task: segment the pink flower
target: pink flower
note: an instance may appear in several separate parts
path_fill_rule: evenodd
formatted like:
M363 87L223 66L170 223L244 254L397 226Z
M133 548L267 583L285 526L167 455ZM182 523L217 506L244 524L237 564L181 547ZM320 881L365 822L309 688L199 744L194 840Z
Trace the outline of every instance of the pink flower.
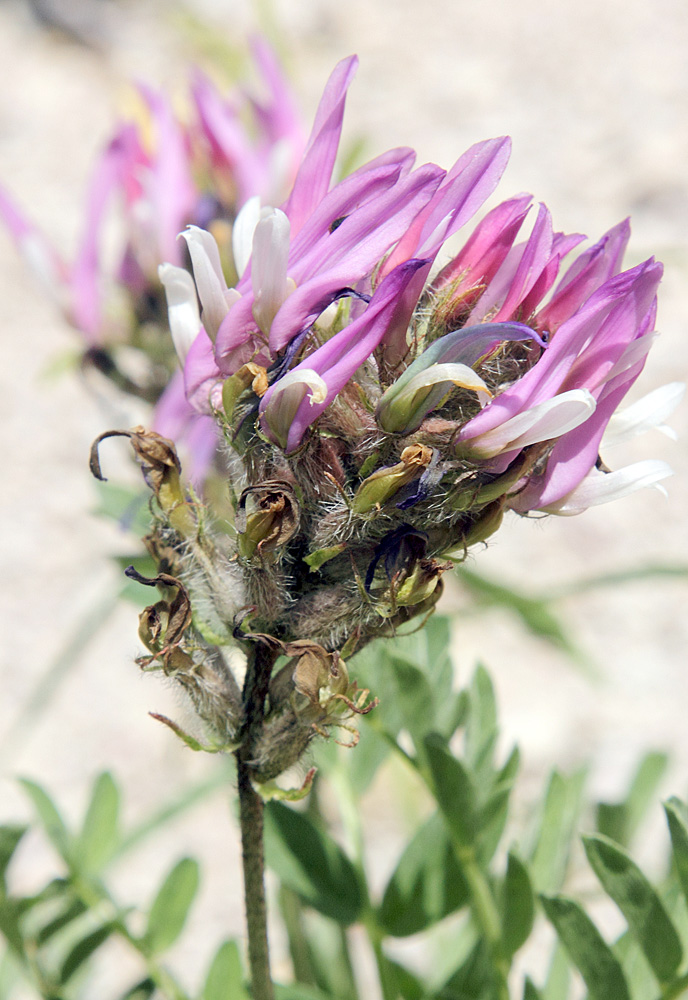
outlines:
M352 438L352 413L359 419L361 436L389 458L384 468L397 468L396 442L421 446L428 468L402 505L405 512L436 495L435 509L450 496L452 510L479 509L495 502L523 513L536 509L567 514L601 498L659 480L670 471L661 463L616 477L613 490L596 469L602 438L611 417L641 371L652 340L661 266L652 259L623 273L622 260L631 229L625 220L561 271L563 262L586 237L554 231L549 209L539 204L527 237L518 239L532 204L529 194L512 198L489 211L453 258L436 267L446 241L467 223L496 187L509 156L510 140L501 137L474 145L446 172L430 163L413 170L414 154L408 149L389 150L332 187L332 174L342 126L345 98L357 64L354 56L339 63L327 82L291 193L280 208L261 207L257 198L246 203L234 225L233 250L238 281L229 289L210 233L192 229L186 232L202 314L195 314L195 287L175 272L187 320L182 338L187 398L198 411L226 419L220 402L223 383L250 362L262 379L245 379L250 429L243 429L244 446L255 431L289 456L316 443L319 420L329 439Z

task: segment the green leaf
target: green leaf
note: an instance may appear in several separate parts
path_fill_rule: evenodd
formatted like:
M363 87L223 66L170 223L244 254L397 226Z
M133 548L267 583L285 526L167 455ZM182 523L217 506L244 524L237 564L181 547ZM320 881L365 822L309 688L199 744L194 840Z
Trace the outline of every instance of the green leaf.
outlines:
M229 939L220 946L211 963L202 994L202 1000L249 1000L249 995L244 987L242 965L238 947L235 941Z
M16 900L8 898L0 899L0 932L5 938L7 943L14 954L21 957L24 957L24 940L19 921L20 909Z
M460 579L468 588L479 603L485 606L503 607L518 617L528 631L566 653L575 660L585 665L585 657L572 640L561 621L552 610L550 601L538 597L525 595L521 589L516 590L496 583L462 565L456 568Z
M145 937L146 943L154 955L167 949L181 934L199 885L199 867L197 861L191 858L182 858L171 870L163 882L151 907Z
M464 703L453 690L453 669L449 654L449 622L445 617L435 615L428 623L425 628L413 634L372 644L355 657L350 669L353 676L357 677L361 686L369 687L380 700L380 705L375 714L375 724L394 737L403 728L407 728L417 740L431 728L451 736L459 722L459 709Z
M527 975L524 984L523 1000L543 1000L541 993L537 989L530 978Z
M468 898L468 890L441 815L437 813L421 826L405 849L386 887L378 915L379 924L392 936L403 937L422 931L464 905Z
M37 944L41 945L51 939L54 935L77 919L86 912L87 906L82 900L73 898L67 898L66 903L60 912L41 928L36 937Z
M631 782L628 792L624 801L617 803L600 802L597 807L597 827L599 832L625 847L629 845L648 809L654 800L657 787L665 772L668 764L668 757L665 753L651 752L643 757Z
M355 998L356 992L346 933L341 925L311 909L306 912L304 907L301 913L301 930L305 947L298 958L307 960L301 963L305 975L295 977L303 985L316 987L329 997L338 998ZM291 895L302 905L295 893ZM292 937L291 943L296 944Z
M478 858L483 866L487 867L499 844L506 824L511 794L520 763L520 755L518 748L514 748L504 766L494 777L494 782L479 810L479 835Z
M573 963L577 966L589 991L589 1000L630 1000L629 990L620 964L592 921L575 901L562 896L550 897L541 896L541 901L547 916L554 926Z
M393 970L396 985L402 1000L423 1000L426 996L426 992L420 980L405 967L395 961L388 959L387 963Z
M664 805L672 843L673 858L680 884L685 898L688 903L688 810L683 802L672 796Z
M566 1000L569 996L569 989L571 978L571 969L566 952L560 940L557 937L551 956L545 984L542 990L543 1000Z
M494 1000L498 995L495 982L495 972L486 942L481 939L477 943L467 958L439 991L437 995L437 1000Z
M529 937L534 923L535 909L533 892L528 870L522 861L513 853L509 851L506 875L504 881L502 899L502 935L503 947L509 956L513 955Z
M311 986L305 986L298 984L286 985L281 985L275 984L275 1000L332 1000L332 997Z
M682 958L682 947L676 930L657 894L649 882L625 850L606 838L599 835L594 837L584 837L583 841L588 859L603 887L620 909L628 923L630 931L638 942L660 982L667 982L676 972Z
M267 863L285 884L294 890L310 905L324 914L346 925L355 922L360 916L364 902L364 896L357 871L352 863L329 835L320 829L305 815L279 802L271 802L265 808L265 835Z
M620 962L632 996L633 1000L644 1000L657 994L657 978L633 935L628 930L614 943L614 953Z
M652 751L643 757L633 778L626 799L628 838L632 838L646 814L649 807L654 804L658 787L668 767L669 759L667 753Z
M0 957L0 996L1 1000L10 1000L15 997L15 988L20 977L20 967L15 955L9 950L5 950L4 954Z
M401 658L390 656L389 667L392 673L396 687L395 701L401 715L403 725L409 732L416 743L422 740L423 736L432 728L434 715L434 701L432 689L427 678L419 668Z
M66 984L78 970L111 935L113 928L111 924L107 923L96 929L73 946L63 963L59 975L60 986Z
M478 781L486 776L491 770L492 753L495 744L497 732L497 714L494 690L490 677L484 667L479 666L475 672L468 689L469 699L469 709L465 732L465 750L467 763Z
M583 787L586 777L586 771L582 770L566 777L555 771L551 776L547 792L536 845L532 855L530 870L535 890L541 892L554 892L562 885L566 871L574 832L581 805Z
M461 762L453 756L445 740L439 734L433 733L427 736L424 742L425 757L431 776L436 800L456 841L461 845L466 846L474 843L477 832L476 803L476 795L470 776Z
M347 753L345 759L349 772L351 786L359 797L363 794L370 785L381 764L387 759L391 751L389 742L364 721L360 729L360 739L354 753Z
M28 826L12 825L4 825L0 827L0 894L4 892L6 884L5 879L6 871L14 852L22 838L28 829Z
M148 1000L155 992L157 987L154 981L147 977L132 986L122 996L119 1000Z
M119 791L110 772L103 772L96 779L82 829L75 846L75 858L81 871L91 874L97 873L110 858L115 848L118 837Z
M63 859L69 863L72 856L72 838L55 804L45 790L38 784L28 779L20 779L20 783L31 799L45 831Z
M622 802L618 803L601 802L596 805L596 827L598 832L623 845L628 845L628 818L626 804Z

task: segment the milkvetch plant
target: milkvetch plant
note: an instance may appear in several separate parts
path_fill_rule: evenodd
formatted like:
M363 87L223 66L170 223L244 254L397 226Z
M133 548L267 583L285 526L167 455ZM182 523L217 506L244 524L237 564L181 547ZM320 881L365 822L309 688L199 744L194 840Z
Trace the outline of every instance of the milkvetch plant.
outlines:
M656 295L663 268L653 258L623 271L629 224L621 223L564 265L585 237L555 232L547 207L538 205L530 230L520 236L532 199L523 195L501 203L481 219L456 255L443 258L444 243L471 220L497 186L510 154L507 137L476 143L447 171L431 163L416 167L412 149L391 149L333 184L346 95L357 65L353 57L338 63L326 86L291 191L279 208L256 195L246 199L234 221L229 242L220 247L211 231L192 224L181 234L191 261L190 271L169 260L158 269L168 299L170 331L181 362L186 399L196 412L215 422L224 439L233 519L229 525L185 485L173 441L142 428L105 433L93 446L91 470L102 479L98 445L113 433L129 437L155 499L153 528L145 542L157 568L154 576L129 575L163 594L142 613L139 634L149 652L138 662L177 681L188 694L202 723L202 733L185 733L174 720L161 719L193 748L232 752L237 762L252 989L255 1000L272 997L263 888L263 798L307 795L314 773L311 767L299 789L274 784L317 740L331 736L352 747L359 739L356 719L376 710L376 692L356 681L346 661L373 640L425 623L442 593L442 576L474 545L492 536L508 512L572 514L664 479L672 470L652 459L612 472L599 455L613 416L640 373L655 335ZM505 996L507 960L490 891L471 852L483 819L446 743L456 726L444 735L427 731L417 745L417 760L450 825L477 921L496 974L497 996ZM680 391L673 385L613 418L622 433L661 423Z
M0 190L0 215L83 339L83 363L97 367L121 389L155 406L151 427L105 431L92 446L91 471L102 480L100 444L111 436L127 438L151 495L146 567L126 569L130 579L160 592L140 616L141 669L161 673L184 692L196 713L189 732L173 719L156 714L190 749L229 756L238 785L250 970L247 987L236 943L222 943L199 991L190 990L166 966L165 954L181 932L198 886L198 866L188 857L174 865L143 915L119 904L109 885L109 864L201 794L193 789L138 829L121 833L117 785L108 774L99 776L78 830L37 783L23 785L57 854L60 871L32 898L14 895L6 873L24 828L0 827L0 925L11 959L0 968L0 1000L8 1000L15 970L45 999L77 1000L86 961L113 936L133 952L142 975L120 1000L160 995L180 1000L356 1000L369 995L351 958L346 928L361 923L375 957L382 1000L568 1000L571 969L576 968L592 1000L672 1000L688 988L688 815L678 799L666 803L674 873L656 887L632 860L628 849L667 762L660 754L644 758L623 802L598 804L595 833L584 840L589 866L626 921L627 931L611 945L577 901L562 894L585 776L553 774L531 831L507 823L519 752L501 756L492 683L482 667L459 692L453 682L448 621L435 613L446 573L498 530L507 515L574 514L663 480L672 470L652 458L612 471L606 463L613 444L664 423L684 391L676 382L621 408L653 345L661 264L652 259L624 270L630 227L625 220L586 248L583 235L555 232L549 210L521 193L480 214L506 169L511 143L505 136L475 144L448 169L416 162L411 148L391 149L334 182L346 97L357 59L340 61L325 88L307 140L274 53L259 39L253 51L267 97L238 89L226 99L201 72L194 75L184 116L162 95L141 84L138 115L120 125L97 167L87 200L86 236L70 263ZM404 769L427 808L381 888L363 849L362 797L388 758ZM274 987L267 940L263 845L275 874L294 973L292 986ZM558 940L547 976L524 976L514 958L538 926L538 912L554 927ZM399 960L399 940L427 931L438 958L421 971ZM326 830L319 791L322 775L331 777L346 850ZM120 207L122 239L113 271L99 248L114 203ZM449 917L451 948L431 939ZM135 377L126 365L132 349L145 363ZM305 812L285 804L308 798Z

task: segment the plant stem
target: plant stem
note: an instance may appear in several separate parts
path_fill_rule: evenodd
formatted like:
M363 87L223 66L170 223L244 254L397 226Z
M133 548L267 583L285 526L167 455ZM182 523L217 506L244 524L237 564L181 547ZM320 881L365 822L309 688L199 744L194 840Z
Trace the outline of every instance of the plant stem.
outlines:
M454 850L469 888L470 898L470 905L474 921L479 929L489 949L496 977L497 995L500 1000L509 1000L508 983L509 966L503 955L501 943L501 926L499 914L489 884L477 862L473 849L454 842Z
M686 973L666 985L658 1000L676 1000L683 996L688 987L688 973Z
M398 991L395 974L382 949L382 935L376 924L373 913L364 918L364 925L375 957L383 1000L398 1000Z
M270 971L264 879L263 812L263 801L252 786L250 766L255 741L263 722L264 708L270 677L276 654L270 647L258 641L249 649L243 693L243 702L245 717L242 745L236 752L246 916L249 959L253 1000L275 1000Z

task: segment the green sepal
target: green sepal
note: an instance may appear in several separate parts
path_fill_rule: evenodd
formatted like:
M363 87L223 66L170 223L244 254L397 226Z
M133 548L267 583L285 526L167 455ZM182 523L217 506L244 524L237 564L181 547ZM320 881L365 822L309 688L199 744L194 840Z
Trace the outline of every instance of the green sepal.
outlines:
M347 543L342 543L336 545L319 549L306 556L303 560L310 568L310 572L316 572L327 562L341 554L347 548Z
M224 744L203 744L180 727L177 723L165 716L158 713L149 712L150 716L165 725L174 732L176 736L184 742L187 747L196 752L203 752L215 754L220 753L227 753L235 751L241 745L238 743L234 744L230 743Z
M274 781L270 781L263 783L256 783L255 787L264 802L275 801L287 801L294 802L302 800L310 793L317 768L311 767L307 773L301 786L297 788L282 788Z

